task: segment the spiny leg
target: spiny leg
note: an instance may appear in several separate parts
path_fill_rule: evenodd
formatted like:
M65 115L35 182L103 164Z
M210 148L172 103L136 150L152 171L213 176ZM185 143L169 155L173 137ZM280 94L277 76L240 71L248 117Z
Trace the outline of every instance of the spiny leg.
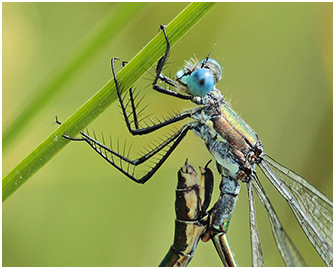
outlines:
M154 131L163 127L182 120L188 117L190 117L194 114L200 110L187 111L174 116L166 120L160 122L156 124L142 128L139 127L138 115L134 101L133 92L132 88L129 89L130 101L132 109L131 113L133 117L133 121L135 126L135 130L131 127L131 123L129 120L129 115L127 114L126 107L124 104L119 85L115 70L115 60L121 60L118 58L111 58L112 71L117 92L121 107L127 127L129 131L132 135L142 135L150 133ZM177 83L161 74L161 72L168 58L169 53L170 49L170 45L166 31L165 26L161 25L160 28L163 32L166 40L167 46L166 50L164 54L158 62L156 70L156 76L154 80L154 84L153 88L158 91L184 99L193 99L188 96L181 95L175 92L161 87L157 85L157 81L159 78L163 81L168 83L171 85L176 86ZM121 65L122 69L127 62L122 60ZM79 141L82 139L71 139L74 141Z
M107 147L103 145L97 141L92 139L85 139L86 142L101 156L108 162L125 175L137 183L143 184L151 178L151 177L160 167L162 165L185 136L191 127L188 124L181 129L173 136L169 138L146 154L134 160L130 160L130 159ZM143 163L148 160L169 145L170 147L162 156L156 164L146 173L141 177L137 179L134 175L135 167ZM126 170L122 168L122 160L134 166L133 172L131 174L128 169ZM121 164L117 165L115 161L107 156L103 151L108 151L113 157L113 155L119 158ZM93 142L96 141L97 143Z
M160 30L162 30L164 34L166 42L167 48L166 46L166 50L163 56L159 59L156 69L156 76L153 83L155 85L157 82L164 66L165 65L169 55L170 49L170 43L167 35L166 30L164 25L160 25Z
M131 103L133 119L135 127L135 129L132 128L129 119L129 115L127 114L126 107L122 98L119 83L116 75L115 68L115 60L121 60L118 58L111 58L111 64L112 72L115 84L121 107L127 127L129 131L132 135L142 135L150 133L158 129L178 121L185 119L186 117L190 117L193 112L185 112L153 125L142 128L139 127L137 114L135 105L134 101L132 88L129 89L129 94ZM175 87L179 84L178 83L161 74L163 68L168 58L170 49L170 44L165 28L165 26L161 25L160 28L163 32L165 37L167 46L164 54L158 62L156 69L156 75L153 84L153 89L165 94L171 95L178 98L190 100L194 97L185 95L166 89L162 87L157 84L158 78L165 82ZM123 67L126 62L122 61L121 66Z
M131 87L129 91L132 109L132 113L134 121L135 129L132 128L130 122L128 113L127 113L125 104L121 94L119 83L116 75L115 68L115 60L120 60L117 58L112 58L111 63L113 76L120 104L124 117L127 127L129 131L132 135L142 135L150 133L158 129L189 117L193 114L194 114L194 111L187 111L174 116L166 120L150 126L143 128L139 128L136 109L135 104L133 100L133 94L132 89Z
M160 29L163 31L165 38L167 46L166 50L164 54L160 59L158 62L156 69L156 76L153 83L153 89L161 93L176 97L185 100L192 100L193 96L181 94L171 90L164 88L157 84L158 80L159 79L168 84L174 87L178 87L179 83L167 77L161 73L166 62L168 58L170 49L170 44L166 31L165 26L161 25L160 24Z
M64 134L64 138L75 141L86 141L94 150L111 164L134 181L138 183L145 183L157 170L164 162L183 138L191 127L191 125L186 125L174 135L155 148L136 160L132 160L107 147L102 143L98 142L96 139L91 137L83 132L81 132L82 138L76 138L70 137ZM156 124L143 128L139 128L138 119L135 106L132 88L129 91L133 119L136 129L132 129L130 123L126 110L127 104L125 107L120 89L115 70L115 60L120 60L117 58L112 58L111 61L113 76L122 111L129 131L134 135L138 135L150 133L162 127L184 119L202 111L199 109L184 112ZM150 171L146 173L143 177L139 178L134 177L134 170L131 175L128 170L122 169L122 161L124 161L131 165L136 166L144 162L170 144L171 144L170 148L166 151ZM168 57L170 46L166 32L165 27L161 26L167 42L167 48L163 57L159 60L156 72L156 77L154 83L155 84L160 76L164 76L160 74L165 63ZM118 166L114 160L114 158L119 159L120 163ZM111 159L106 155L108 151L111 155ZM126 62L121 62L122 68Z
M96 140L96 137L94 133L94 138L83 132L81 132L82 138L74 138L64 134L63 137L70 140L75 141L84 141L90 145L93 149L109 163L125 175L135 182L144 184L160 167L166 160L192 127L192 124L186 124L181 129L154 148L142 156L136 159L132 160L116 151L110 148ZM168 146L169 147L154 166L140 178L134 177L135 167L145 162ZM133 170L131 174L129 170L129 165L126 171L122 166L122 161L127 163L133 166ZM60 123L56 117L56 123L61 124L61 121ZM116 162L118 159L120 162L118 165ZM108 155L109 152L110 158Z
M192 100L194 97L190 95L185 95L160 86L161 85L155 84L153 85L153 89L161 93L175 97L180 99L187 100ZM160 74L160 79L164 82L174 87L178 87L178 83L162 74Z

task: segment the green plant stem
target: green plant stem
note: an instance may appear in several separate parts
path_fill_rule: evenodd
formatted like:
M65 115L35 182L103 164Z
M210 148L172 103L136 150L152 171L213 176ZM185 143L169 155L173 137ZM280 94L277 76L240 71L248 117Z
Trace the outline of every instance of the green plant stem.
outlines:
M106 109L111 103L117 99L116 91L114 81L111 80L76 112L21 162L3 178L2 191L2 199L5 200L39 169L44 165L59 151L70 141L62 138L63 132L71 136L75 136L87 125ZM124 90L129 88L143 75L145 71L157 61L162 55L166 48L166 43L163 34L159 33L118 73L118 79L122 84ZM215 3L191 3L168 25L166 29L171 45L173 45L213 7Z
M81 71L85 64L92 60L103 47L106 44L121 30L126 23L138 10L143 4L135 3L129 3L125 4L121 4L108 15L106 19L89 40L79 51L75 53L70 60L63 64L47 82L40 89L35 92L39 93L22 109L20 113L10 124L4 131L3 138L3 152L5 152L18 136L31 121L39 111L41 111L56 96L66 89L65 84L77 74Z

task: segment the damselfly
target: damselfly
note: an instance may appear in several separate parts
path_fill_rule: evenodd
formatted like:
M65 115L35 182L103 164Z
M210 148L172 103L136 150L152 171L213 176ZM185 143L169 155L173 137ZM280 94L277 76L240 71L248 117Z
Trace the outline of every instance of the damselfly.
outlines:
M167 48L157 65L155 78L153 82L153 89L161 93L192 102L200 107L180 113L165 120L142 128L139 123L133 91L129 89L129 102L124 103L115 71L115 62L117 58L112 58L112 71L121 107L128 130L133 135L144 135L187 118L194 120L184 125L160 144L137 159L132 160L112 148L107 146L104 140L100 142L81 131L81 138L73 138L64 134L65 138L77 141L85 141L100 155L113 166L135 182L143 184L149 180L171 154L190 130L203 139L209 151L215 159L221 178L220 190L221 194L210 213L209 220L210 235L224 263L228 265L236 265L231 251L225 251L224 247L229 241L227 235L229 223L240 189L240 182L247 182L249 197L250 219L250 228L253 265L263 265L261 249L255 221L253 194L253 188L268 212L272 231L278 248L285 263L290 266L300 266L304 264L303 260L292 242L282 228L277 216L262 187L257 177L255 169L257 165L288 203L306 235L320 256L328 266L332 266L333 262L332 251L332 201L314 187L303 178L277 162L263 151L263 146L257 135L243 119L234 112L215 85L221 79L222 71L217 61L208 57L201 61L192 60L187 62L183 70L178 71L174 80L162 74L162 70L168 58L170 46L165 27L161 26L166 40ZM156 156L160 156L154 164L144 175L137 177L135 171L137 166L149 160ZM168 88L160 86L157 81L167 84Z

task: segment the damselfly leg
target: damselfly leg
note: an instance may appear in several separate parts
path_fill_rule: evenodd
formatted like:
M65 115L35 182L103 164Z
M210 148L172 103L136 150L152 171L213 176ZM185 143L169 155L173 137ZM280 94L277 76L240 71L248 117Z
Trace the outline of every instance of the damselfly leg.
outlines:
M192 128L192 124L186 124L178 131L169 137L159 145L139 158L131 160L113 149L110 142L110 147L106 146L105 141L101 142L97 141L96 137L91 137L88 133L81 132L82 138L74 138L64 134L64 138L74 141L84 141L90 145L94 150L108 162L117 169L132 180L138 183L145 183L155 173L185 136L188 131ZM182 120L200 112L201 109L196 109L180 113L168 119L140 129L137 114L136 107L134 100L132 88L129 89L130 102L131 106L131 115L134 119L131 121L129 116L120 90L120 86L116 75L115 66L115 62L119 58L112 58L111 63L112 71L117 92L120 104L127 127L129 131L132 135L144 135L156 131L156 130ZM166 39L167 46L166 51L157 64L156 75L153 84L153 88L159 92L170 95L174 92L164 88L157 84L157 80L161 78L164 81L170 84L177 84L177 83L161 74L162 69L168 57L169 53L170 47L166 32L165 27L161 26ZM137 177L134 175L135 171L135 167L143 163L152 157L165 150L158 162L148 171L143 176ZM180 94L175 92L174 97L185 99L192 99L193 97ZM122 162L126 162L132 166L132 172L128 165L126 170L122 165ZM135 128L131 128L131 122L134 123ZM120 63L123 66L125 62Z

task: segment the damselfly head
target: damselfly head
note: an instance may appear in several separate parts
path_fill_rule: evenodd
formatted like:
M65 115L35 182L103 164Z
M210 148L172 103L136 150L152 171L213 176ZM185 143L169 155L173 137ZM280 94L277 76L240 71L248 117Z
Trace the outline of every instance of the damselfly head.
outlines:
M184 91L185 90L190 94L194 96L198 96L202 97L205 96L215 88L215 84L221 79L222 75L222 70L220 66L216 60L209 58L207 58L199 62L193 59L187 62L183 70L179 70L176 75L176 79L180 84Z

